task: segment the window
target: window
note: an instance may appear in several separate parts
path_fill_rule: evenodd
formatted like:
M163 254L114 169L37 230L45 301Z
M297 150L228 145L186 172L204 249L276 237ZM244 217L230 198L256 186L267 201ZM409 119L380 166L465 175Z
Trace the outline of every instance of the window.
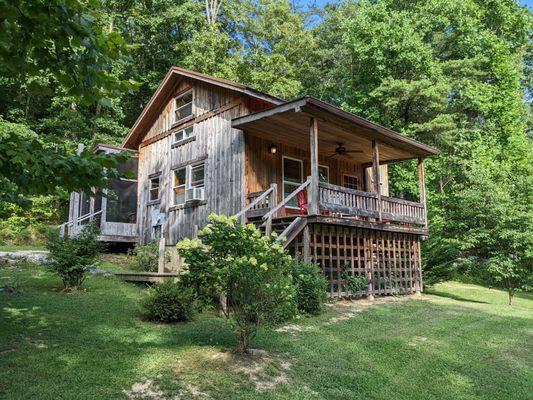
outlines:
M137 181L114 179L110 181L107 194L108 194L107 200L106 219L107 222L127 223L136 223L137 193Z
M176 205L185 203L186 178L186 168L181 168L174 171L174 183L173 187L174 193L174 204Z
M359 181L358 177L351 175L346 175L346 173L343 177L343 186L346 188L357 190L359 189Z
M320 166L320 164L318 168L319 178L319 182L325 183L329 183L329 167L327 166Z
M173 186L174 196L174 205L181 205L185 203L186 196L185 193L187 189L204 187L205 171L205 164L198 164L196 165L189 165L174 171L174 182Z
M282 187L283 191L283 198L287 197L291 193L298 188L303 181L303 164L302 160L295 159L287 157L283 157L283 183ZM291 208L298 208L296 197L294 197L287 203L287 207Z
M175 132L174 137L174 143L178 143L194 136L193 132L194 130L194 126L190 126L184 129L181 129Z
M150 178L149 185L149 201L154 201L159 200L159 199L160 175L155 177Z
M182 120L187 117L192 115L193 94L192 90L190 90L176 97L175 102L175 107L174 124Z

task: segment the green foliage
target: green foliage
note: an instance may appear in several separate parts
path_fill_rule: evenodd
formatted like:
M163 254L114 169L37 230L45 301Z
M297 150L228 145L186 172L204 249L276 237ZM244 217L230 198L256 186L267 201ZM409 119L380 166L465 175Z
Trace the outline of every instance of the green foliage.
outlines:
M150 321L170 323L175 322L185 322L193 320L196 313L196 302L194 292L192 288L176 282L170 281L152 286L149 290L148 296L143 300L143 308L145 317Z
M366 288L367 286L366 278L364 276L356 275L352 275L349 263L344 263L341 268L341 279L343 280L342 287L342 291L346 293L347 296L354 296L358 292Z
M159 252L159 246L158 241L154 239L147 245L142 245L136 244L133 249L128 251L128 261L127 265L129 269L136 271L157 272L158 268Z
M293 282L296 287L296 300L299 311L317 316L323 310L324 304L327 298L327 282L318 265L313 263L296 260L292 260L289 264L290 273L292 277Z
M289 269L290 257L279 243L274 242L272 238L263 235L252 225L241 226L235 219L212 214L206 227L199 232L198 240L185 239L176 246L187 263L187 267L181 278L184 285L192 287L203 302L209 301L214 295L226 297L227 301L222 308L223 313L232 323L235 328L240 352L246 351L259 326L291 317L296 314L296 289L292 282Z
M92 187L104 187L107 179L117 176L116 167L126 159L124 155L117 156L101 154L95 154L90 151L84 151L79 157L57 144L53 146L45 144L36 133L23 124L10 123L0 119L0 201L21 203L25 200L24 196L46 195L54 193L58 187L68 191L82 190L89 192Z
M103 250L103 246L101 242L97 240L99 233L99 229L94 224L87 224L77 236L73 237L61 237L55 233L50 236L46 246L50 254L49 269L60 277L64 285L65 289L78 289L82 284L88 271L88 266L93 264L98 254Z
M97 2L79 0L63 1L5 1L0 6L0 13L2 17L2 28L0 32L0 50L1 72L17 76L38 75L44 72L52 73L54 77L70 94L81 97L89 103L101 100L105 95L128 88L128 84L117 79L110 71L113 61L118 60L126 49L126 44L118 31L108 31L101 25L97 23L97 14L93 7L98 6ZM35 80L33 90L38 91L40 87Z

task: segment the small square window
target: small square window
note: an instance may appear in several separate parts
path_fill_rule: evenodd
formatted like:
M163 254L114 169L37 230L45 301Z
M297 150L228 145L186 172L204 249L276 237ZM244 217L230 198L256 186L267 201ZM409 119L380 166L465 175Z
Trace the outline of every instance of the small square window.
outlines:
M174 121L175 123L180 121L187 117L192 115L193 94L192 90L191 90L175 98L175 112Z
M149 184L149 201L155 201L159 199L159 195L160 177L158 176L150 179Z
M343 186L350 189L358 190L359 188L359 180L356 176L348 175L344 175L343 178Z
M179 143L179 142L192 137L194 136L194 126L190 126L186 128L178 130L174 135L174 143Z

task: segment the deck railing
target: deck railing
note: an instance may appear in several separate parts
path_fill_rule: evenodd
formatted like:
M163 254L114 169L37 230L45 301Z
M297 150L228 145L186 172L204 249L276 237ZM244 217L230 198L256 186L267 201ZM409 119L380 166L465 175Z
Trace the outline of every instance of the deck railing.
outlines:
M375 218L379 218L381 214L382 222L387 222L391 221L398 222L425 225L425 209L424 204L385 196L381 196L381 203L379 200L377 194L373 193L350 189L326 183L319 183L319 192L320 208L327 211L340 214L344 216L357 216ZM381 213L379 208L381 205Z

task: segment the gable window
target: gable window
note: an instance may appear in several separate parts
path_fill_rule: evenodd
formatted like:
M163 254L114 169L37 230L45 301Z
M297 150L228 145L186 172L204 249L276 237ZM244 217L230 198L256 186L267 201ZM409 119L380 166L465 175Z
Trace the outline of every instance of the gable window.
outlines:
M175 98L175 105L174 120L174 124L192 115L193 95L192 89Z
M182 142L190 138L194 137L194 126L189 126L189 127L182 129L179 130L174 133L174 144Z
M202 164L190 165L178 169L174 171L173 189L174 195L174 205L182 205L186 203L187 199L187 190L204 187L205 177L205 165L203 162Z
M350 189L359 190L359 178L353 175L345 175L347 174L343 175L343 186Z
M320 166L318 168L319 182L324 183L329 183L329 167L327 166L318 165Z
M160 185L160 176L158 176L150 178L149 183L149 201L155 201L159 200L159 196L160 190L159 191Z

